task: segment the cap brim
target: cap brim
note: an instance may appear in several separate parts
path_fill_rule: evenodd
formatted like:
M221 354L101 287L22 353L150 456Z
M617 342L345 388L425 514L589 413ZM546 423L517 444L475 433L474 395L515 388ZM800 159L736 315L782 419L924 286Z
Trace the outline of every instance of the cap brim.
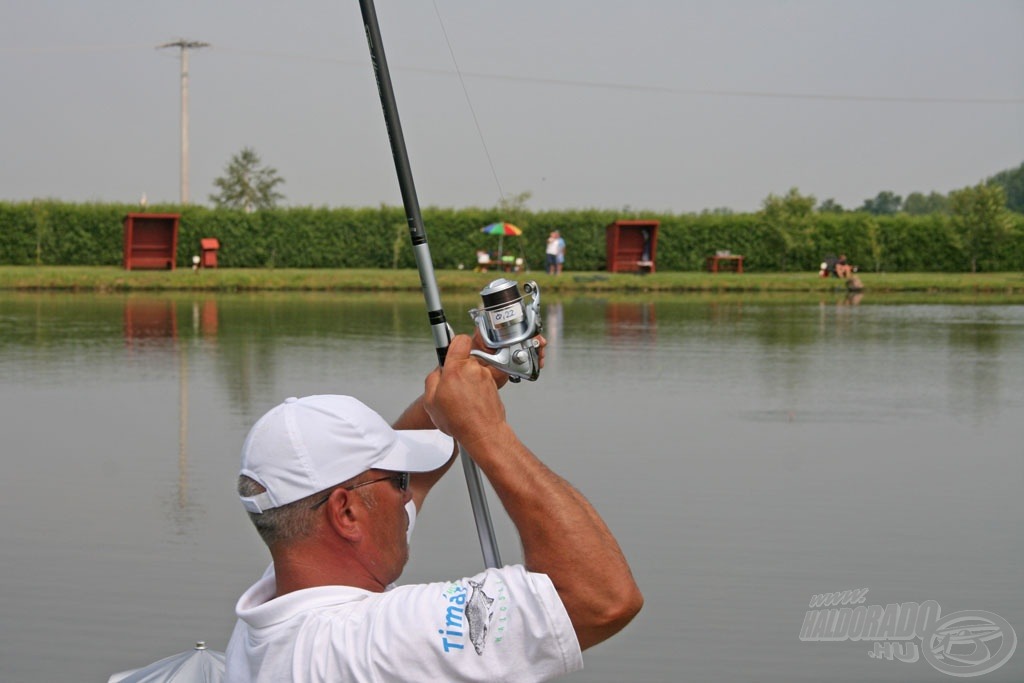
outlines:
M454 439L439 430L395 430L397 441L392 449L380 460L374 463L374 468L400 472L426 472L435 470L447 463L454 451Z

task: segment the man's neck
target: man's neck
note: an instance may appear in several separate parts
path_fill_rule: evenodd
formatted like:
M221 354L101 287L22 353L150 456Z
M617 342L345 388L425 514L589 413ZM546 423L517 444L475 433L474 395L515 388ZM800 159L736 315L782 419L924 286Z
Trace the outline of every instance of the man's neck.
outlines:
M276 597L300 590L321 586L338 585L349 586L375 592L383 592L387 586L376 579L356 557L344 553L328 552L321 546L307 546L297 545L287 549L279 549L272 551L276 580Z

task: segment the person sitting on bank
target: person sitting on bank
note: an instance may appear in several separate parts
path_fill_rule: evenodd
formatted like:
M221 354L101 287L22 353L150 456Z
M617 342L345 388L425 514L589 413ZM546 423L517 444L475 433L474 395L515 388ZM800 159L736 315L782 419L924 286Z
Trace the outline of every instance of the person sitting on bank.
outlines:
M835 270L838 277L845 279L851 276L856 271L856 267L849 264L846 254L840 254L839 258L835 265Z
M490 255L486 250L477 250L476 254L477 260L477 264L474 270L477 272L487 272L489 267L492 263Z
M288 399L258 419L244 442L238 493L273 560L263 577L243 594L235 607L238 619L226 651L226 680L235 683L295 681L541 681L582 668L582 651L604 641L625 627L639 611L644 600L618 543L589 501L527 449L508 423L498 389L509 377L469 355L475 341L462 334L451 340L444 366L427 375L424 393L391 425L354 397L330 395ZM413 522L432 486L448 471L458 450L452 437L460 443L490 482L521 538L524 562L441 583L393 586L407 563Z

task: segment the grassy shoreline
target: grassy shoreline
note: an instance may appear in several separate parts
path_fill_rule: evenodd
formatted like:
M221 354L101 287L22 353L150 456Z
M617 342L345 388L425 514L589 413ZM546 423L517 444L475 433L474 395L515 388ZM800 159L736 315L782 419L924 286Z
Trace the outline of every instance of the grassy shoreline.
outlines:
M0 291L51 291L104 293L145 292L420 292L421 286L417 270L369 269L228 269L156 271L129 271L116 267L50 266L0 266ZM493 279L505 276L519 281L536 280L544 294L637 294L730 293L834 295L845 292L844 282L834 278L822 279L814 273L733 273L678 272L644 275L598 272L566 272L557 277L535 272L512 274L448 270L435 272L441 292L477 291ZM1024 302L1024 273L860 273L867 294L964 295Z

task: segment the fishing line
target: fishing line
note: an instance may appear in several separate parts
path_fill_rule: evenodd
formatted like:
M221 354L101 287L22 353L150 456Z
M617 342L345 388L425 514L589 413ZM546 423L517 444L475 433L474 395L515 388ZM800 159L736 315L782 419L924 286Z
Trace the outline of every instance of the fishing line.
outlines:
M436 0L433 0L433 6L454 66L477 131L501 200L504 202L505 196L481 127L465 83L462 72L457 61L442 18L438 8Z

